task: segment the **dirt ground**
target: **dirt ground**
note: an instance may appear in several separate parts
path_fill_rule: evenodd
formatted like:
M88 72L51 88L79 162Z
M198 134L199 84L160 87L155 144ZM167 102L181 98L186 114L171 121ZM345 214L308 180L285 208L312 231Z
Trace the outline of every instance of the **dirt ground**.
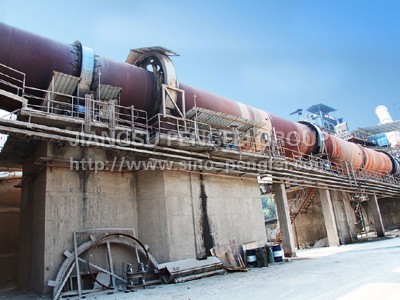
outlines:
M184 283L155 286L127 294L121 292L108 295L104 294L89 295L86 299L99 299L103 300L122 299L263 299L361 299L400 299L400 237L395 237L360 243L333 248L322 248L302 250L297 252L298 257L289 262L273 264L266 268L253 268L244 273L229 273ZM43 299L48 297L40 297L27 293L4 292L0 294L0 299Z

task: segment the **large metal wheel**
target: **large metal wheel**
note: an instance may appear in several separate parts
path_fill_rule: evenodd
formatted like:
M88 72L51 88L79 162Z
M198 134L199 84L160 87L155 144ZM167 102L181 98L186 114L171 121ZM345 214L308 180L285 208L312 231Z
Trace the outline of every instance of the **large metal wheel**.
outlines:
M157 263L153 257L149 254L145 246L136 237L126 234L116 233L112 233L95 240L90 240L83 243L76 248L76 252L64 252L66 259L60 268L56 280L51 284L54 286L53 295L54 300L64 297L76 296L80 297L84 294L92 292L102 291L107 289L116 290L126 289L127 286L137 288L145 286L145 281L149 271L157 267ZM127 268L130 265L134 271L127 280Z

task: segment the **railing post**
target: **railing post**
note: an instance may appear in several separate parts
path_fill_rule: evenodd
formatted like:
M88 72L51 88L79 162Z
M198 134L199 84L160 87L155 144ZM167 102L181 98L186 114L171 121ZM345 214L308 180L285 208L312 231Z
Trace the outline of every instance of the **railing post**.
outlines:
M109 119L110 127L110 137L113 139L115 139L115 127L116 123L115 112L115 100L110 100L109 108L110 110L110 115Z
M47 104L47 113L51 112L50 111L50 104L51 98L50 93L47 93L47 99L48 97L47 101L48 99Z
M85 128L85 133L90 133L91 131L91 107L92 105L91 96L90 94L86 94L85 97L85 125L84 130Z
M162 112L164 117L166 117L166 100L165 102L166 98L165 100L166 95L165 90L165 85L162 85Z
M27 75L23 74L23 78L22 91L21 97L23 97L25 92L25 84L26 76Z
M135 137L135 131L134 127L135 128L134 107L135 106L131 105L131 140L134 141Z
M184 119L186 119L186 109L185 96L185 92L184 90L181 92L182 96L182 110Z
M54 99L54 90L55 88L54 83L55 85L54 80L54 73L51 81L51 101L55 100ZM53 114L54 112L53 102L51 106L52 112Z
M160 114L157 115L158 123L158 132L160 135L161 131L161 119Z
M72 96L72 100L71 111L71 117L73 117L74 101L75 103L74 98L74 96Z

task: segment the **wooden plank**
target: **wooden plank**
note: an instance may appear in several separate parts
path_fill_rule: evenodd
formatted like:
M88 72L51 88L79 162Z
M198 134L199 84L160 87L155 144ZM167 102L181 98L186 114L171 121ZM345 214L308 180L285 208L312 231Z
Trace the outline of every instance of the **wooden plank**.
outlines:
M217 246L210 249L211 254L219 258L223 264L224 268L228 270L235 271L242 271L246 269L242 259L241 258L239 254L233 255L232 251L230 246L225 246L219 247Z

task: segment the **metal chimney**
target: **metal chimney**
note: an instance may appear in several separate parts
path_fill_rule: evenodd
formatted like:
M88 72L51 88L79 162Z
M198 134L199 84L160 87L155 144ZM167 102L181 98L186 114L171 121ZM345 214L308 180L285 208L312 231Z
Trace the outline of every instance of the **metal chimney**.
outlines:
M380 124L385 124L393 122L393 120L386 106L384 105L380 105L375 108L375 112L380 121ZM391 147L394 147L400 144L400 135L399 131L393 131L391 132L387 132L385 133L388 141Z

